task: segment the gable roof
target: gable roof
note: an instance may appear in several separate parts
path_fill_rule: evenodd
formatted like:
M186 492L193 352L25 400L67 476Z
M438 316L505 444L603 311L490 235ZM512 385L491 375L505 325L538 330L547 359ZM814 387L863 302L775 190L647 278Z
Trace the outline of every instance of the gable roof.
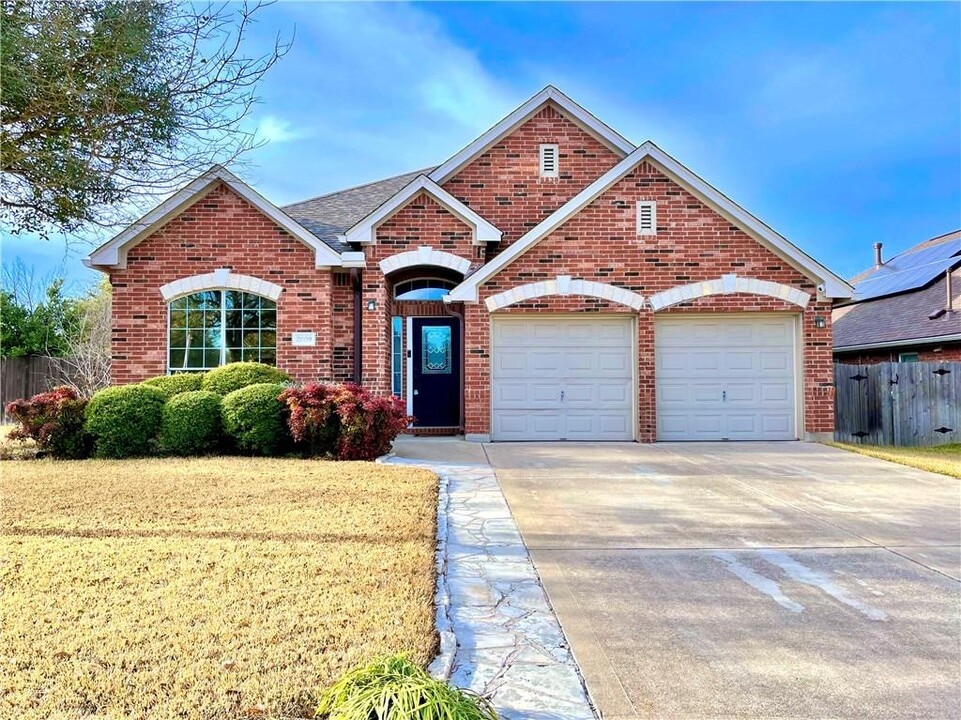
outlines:
M376 240L376 230L379 225L404 206L412 199L423 192L429 195L464 223L472 228L474 244L481 244L491 242L500 242L502 232L466 205L451 195L425 175L419 175L401 190L345 232L342 241L346 243L373 244Z
M351 250L340 240L343 233L379 207L419 176L431 172L434 168L430 167L326 194L282 207L284 211L336 251L343 252Z
M862 272L851 281L856 289L852 301L859 302L897 294L919 290L934 282L948 270L961 265L961 229L923 242L895 256L881 265Z
M222 166L215 165L110 240L93 251L84 261L85 266L96 268L125 268L127 252L148 237L161 226L207 195L220 183L224 184L296 239L315 251L315 263L317 267L340 266L342 262L340 254L323 242L291 217L275 206Z
M836 352L882 347L961 340L961 260L952 274L953 312L938 313L947 306L947 285L946 272L941 272L937 281L920 290L877 298L867 302L852 303L834 309L832 316L834 347Z
M524 123L549 103L555 105L565 116L613 150L624 157L636 149L633 144L563 93L554 86L548 85L475 140L430 173L429 177L438 184L442 184L477 157L487 151L490 147Z
M853 291L850 285L816 261L655 145L648 141L546 218L496 257L462 282L446 297L450 301L477 302L478 287L548 235L637 167L643 160L650 160L662 171L770 250L799 270L818 282L820 291L829 298L849 298Z

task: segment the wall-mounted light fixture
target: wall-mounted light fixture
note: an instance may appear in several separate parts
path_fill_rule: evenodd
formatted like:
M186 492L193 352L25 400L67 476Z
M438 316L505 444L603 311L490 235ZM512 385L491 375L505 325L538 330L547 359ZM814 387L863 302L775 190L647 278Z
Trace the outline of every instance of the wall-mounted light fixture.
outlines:
M814 316L814 324L815 328L822 329L826 327L826 319L822 316Z
M377 309L377 301L373 299L369 299L371 300L368 300L366 306L368 311L373 311Z

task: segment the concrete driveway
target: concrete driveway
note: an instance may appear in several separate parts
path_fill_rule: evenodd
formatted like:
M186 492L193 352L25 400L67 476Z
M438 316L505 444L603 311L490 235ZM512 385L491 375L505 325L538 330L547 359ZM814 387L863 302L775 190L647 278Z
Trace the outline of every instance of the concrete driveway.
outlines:
M957 480L816 445L797 443L743 444L491 444L485 448L601 714L607 719L754 717L805 718L956 718L961 716L961 495Z

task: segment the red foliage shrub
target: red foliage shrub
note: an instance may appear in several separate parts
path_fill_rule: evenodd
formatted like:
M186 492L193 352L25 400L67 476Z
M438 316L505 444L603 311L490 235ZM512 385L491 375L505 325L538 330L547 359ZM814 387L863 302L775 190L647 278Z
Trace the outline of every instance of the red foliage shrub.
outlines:
M376 396L355 383L335 385L309 384L288 389L279 397L290 408L289 427L295 441L305 444L308 453L314 456L330 456L340 460L372 460L389 451L393 439L408 426L410 421L402 401L397 398Z
M60 386L50 391L36 395L31 398L12 401L6 407L6 412L19 424L7 437L16 440L34 439L39 450L60 459L81 459L89 456L92 446L91 439L84 429L84 413L87 401L79 396L74 387Z
M335 456L337 441L340 430L340 421L332 394L332 386L319 383L307 383L307 384L286 389L279 398L289 409L288 426L295 441L305 446L309 456Z
M354 383L345 383L334 388L338 415L340 419L341 426L337 449L337 457L341 460L371 460L388 452L395 437L408 426L411 420L401 399L394 396L374 396L369 391Z

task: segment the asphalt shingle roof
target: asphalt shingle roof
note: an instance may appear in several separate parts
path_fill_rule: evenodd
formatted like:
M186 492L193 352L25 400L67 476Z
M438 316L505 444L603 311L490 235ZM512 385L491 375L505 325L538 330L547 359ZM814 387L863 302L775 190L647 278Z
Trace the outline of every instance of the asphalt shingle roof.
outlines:
M337 252L342 252L352 250L337 239L339 235L365 217L417 177L430 172L435 168L428 168L330 193L282 207L286 213Z
M958 252L947 266L952 268L952 290L954 311L933 319L930 317L947 305L947 282L945 278L945 268L938 273L936 280L911 290L837 307L832 312L834 344L836 351L848 347L868 346L885 343L908 342L961 333L961 230L924 242L888 261L896 265L896 272L910 271L912 257L924 259L926 253L917 251L946 244L951 248L957 246ZM859 283L877 274L873 268L856 276L852 282L857 292Z

